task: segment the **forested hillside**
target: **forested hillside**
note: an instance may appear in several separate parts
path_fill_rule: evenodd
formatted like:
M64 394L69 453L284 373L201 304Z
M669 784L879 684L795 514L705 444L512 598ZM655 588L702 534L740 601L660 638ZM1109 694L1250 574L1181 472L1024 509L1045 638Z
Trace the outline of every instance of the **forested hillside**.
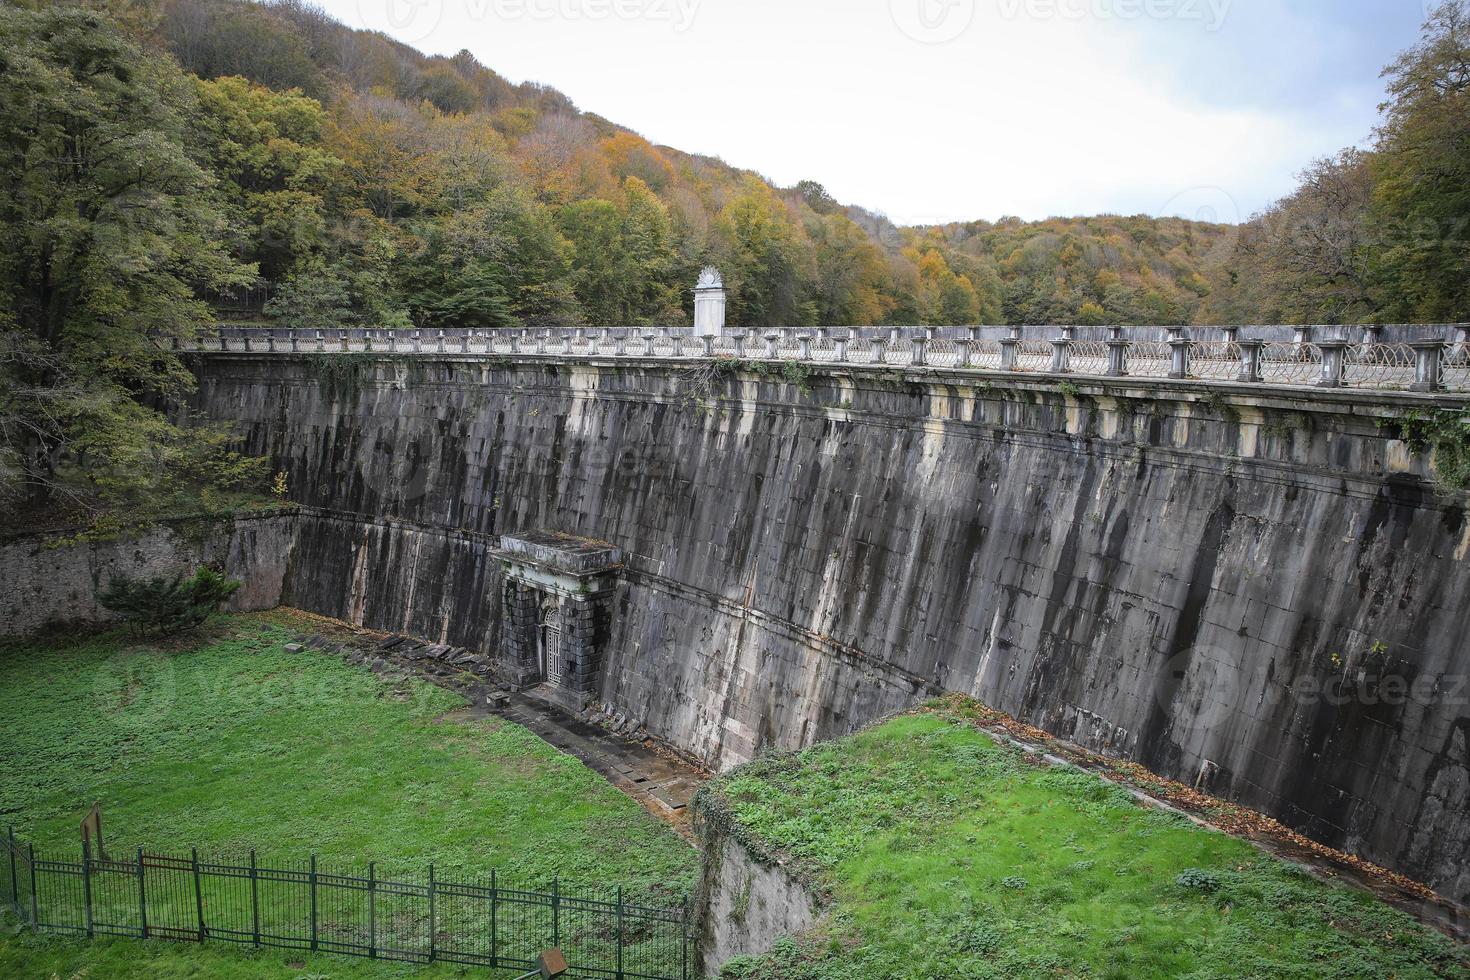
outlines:
M194 384L166 341L206 327L243 298L261 298L249 312L289 326L470 327L676 324L687 322L696 270L712 262L725 274L732 325L1345 321L1359 319L1470 319L1470 81L1467 0L1454 0L1430 17L1422 44L1387 69L1391 97L1372 145L1317 164L1296 193L1242 228L1139 216L984 221L910 229L834 199L815 180L780 189L754 173L649 142L538 84L512 84L465 52L442 59L337 23L299 0L260 4L243 0L0 0L0 491L42 508L61 503L95 513L124 506L215 506L225 493L262 487L261 463L234 455L228 431L209 425L173 426L159 410Z
M351 30L298 1L263 5L230 0L172 0L130 20L134 30L198 78L200 121L209 134L207 166L220 177L237 233L231 250L272 286L271 315L295 324L361 322L376 325L611 325L679 322L687 317L690 285L703 262L719 264L729 288L731 321L740 325L1019 322L1189 322L1207 289L1201 259L1225 229L1177 220L1103 218L907 229L835 201L813 180L785 190L719 161L660 146L595 115L580 113L561 93L535 84L512 85L465 51L451 58L428 57L377 34Z

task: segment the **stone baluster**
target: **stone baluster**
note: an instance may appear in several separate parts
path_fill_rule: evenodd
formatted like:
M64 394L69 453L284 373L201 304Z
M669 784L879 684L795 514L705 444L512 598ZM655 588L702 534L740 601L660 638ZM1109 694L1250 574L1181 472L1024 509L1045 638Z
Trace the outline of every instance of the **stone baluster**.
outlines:
M655 356L655 344L658 334L653 330L646 330L641 334L644 341L643 355L649 357Z
M716 339L714 335L706 334L701 339L703 347L703 357L713 359L715 355L714 345Z
M339 330L339 337L340 349L345 352L349 350L350 346L348 332L345 328L344 329Z
M884 338L881 333L876 333L871 342L871 363L886 363L887 357L887 345L889 340ZM889 339L893 338L897 332L896 328L889 331Z
M470 351L470 343L472 330L466 330L461 333L461 353L467 353Z
M1008 336L1000 340L1001 351L1000 364L1000 371L1016 371L1017 361L1021 336L1021 328L1013 325Z
M911 349L910 362L912 366L922 366L926 364L927 347L928 341L926 337L922 335L915 335L910 338L911 344Z
M834 345L835 349L834 358L839 363L845 363L848 359L849 336L834 338Z
M742 332L738 332L734 335L735 357L744 359L746 353L746 335Z
M1189 352L1190 342L1184 335L1183 329L1179 327L1169 327L1168 332L1168 338L1167 342L1171 351L1171 359L1169 375L1170 379L1183 379L1189 377Z
M569 329L563 329L562 336L563 353L570 355L573 349L574 332Z
M1324 340L1317 343L1322 352L1321 376L1315 386L1333 388L1342 387L1345 359L1345 352L1350 343L1342 340Z
M1239 342L1241 364L1239 373L1236 380L1243 383L1259 383L1261 379L1261 352L1265 345L1265 341L1257 340L1243 340Z
M1420 392L1437 392L1441 386L1441 358L1446 345L1444 340L1414 341L1409 346L1413 349L1415 356L1415 380L1410 390Z
M315 335L315 350L318 352L325 352L325 342L323 332L319 329L314 331Z
M516 354L520 352L520 339L519 334L515 331L509 331L508 335L510 354Z
M1070 350L1072 341L1063 331L1063 335L1051 341L1052 348L1051 373L1058 374L1065 374L1070 372Z
M1106 372L1109 377L1127 377L1127 355L1132 343L1124 337L1123 327L1112 327L1107 341L1108 357Z
M812 360L812 339L810 334L804 332L796 334L796 337L799 348L798 358L803 361Z
M969 337L957 339L956 343L959 351L957 367L962 368L970 368L973 363L973 355L974 347L976 342Z
M245 330L243 333L243 349L248 352L252 350L251 339L251 335L249 330Z
M778 345L780 338L780 333L777 331L769 331L764 336L766 343L764 358L775 360L778 356Z

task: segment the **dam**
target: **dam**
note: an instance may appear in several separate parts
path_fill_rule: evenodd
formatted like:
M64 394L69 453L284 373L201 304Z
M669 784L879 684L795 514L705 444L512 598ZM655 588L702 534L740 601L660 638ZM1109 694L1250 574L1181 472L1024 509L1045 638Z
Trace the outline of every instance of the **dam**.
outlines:
M1257 341L1249 333L1129 329L1041 340L1032 331L774 332L709 340L665 331L461 336L227 330L199 345L197 409L240 424L249 452L269 455L299 505L280 570L283 601L310 611L502 656L537 620L501 540L535 529L606 543L595 604L588 602L576 697L602 704L713 769L840 734L943 691L962 691L1045 730L1267 813L1307 835L1408 874L1461 901L1470 890L1470 710L1466 710L1467 549L1464 489L1444 486L1430 450L1407 431L1428 410L1458 402L1454 340L1418 327L1362 343L1274 327Z

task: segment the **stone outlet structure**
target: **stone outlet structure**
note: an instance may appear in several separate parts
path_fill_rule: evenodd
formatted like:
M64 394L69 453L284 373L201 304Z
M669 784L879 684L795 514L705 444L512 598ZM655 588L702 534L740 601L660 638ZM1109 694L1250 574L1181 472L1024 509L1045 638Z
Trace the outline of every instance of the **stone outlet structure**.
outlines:
M610 632L612 596L622 559L617 549L603 543L549 531L502 536L500 548L493 553L502 565L501 639L498 660L501 674L516 690L542 684L553 699L577 712L600 695L603 664Z
M200 354L197 408L239 422L251 452L270 454L302 506L282 588L284 601L319 613L488 652L518 684L548 683L547 644L559 641L558 688L572 703L591 695L703 763L724 768L767 748L799 748L944 691L962 691L1056 734L1265 811L1311 836L1409 874L1457 900L1470 898L1469 522L1464 491L1436 486L1432 455L1404 439L1400 418L1458 402L1452 396L1152 378L1053 377L915 365L819 365L799 370L637 358L571 363L554 357L356 354L324 381L317 353ZM562 550L530 528L593 539Z

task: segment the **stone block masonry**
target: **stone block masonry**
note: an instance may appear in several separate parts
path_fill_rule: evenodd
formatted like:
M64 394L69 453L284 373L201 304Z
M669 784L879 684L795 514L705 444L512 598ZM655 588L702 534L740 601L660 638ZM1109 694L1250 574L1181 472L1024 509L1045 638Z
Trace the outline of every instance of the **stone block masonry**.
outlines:
M302 522L283 589L288 603L325 614L501 655L502 567L491 554L500 534L544 527L606 541L622 551L623 567L610 603L599 699L704 763L725 768L766 747L793 748L842 733L938 691L959 690L1052 732L1264 811L1323 841L1406 873L1461 901L1470 895L1470 693L1466 691L1470 532L1464 493L1436 490L1430 460L1398 440L1394 417L1453 401L1401 393L1144 379L1052 378L880 366L815 366L798 378L729 369L703 390L684 364L637 359L569 365L551 359L355 356L353 385L319 386L307 356L204 355L197 408L242 424L251 452L269 453L313 518Z
M190 518L165 522L135 534L95 540L69 540L66 532L41 532L8 536L0 542L0 636L23 637L47 628L112 623L119 617L98 605L95 596L115 575L139 578L191 573L208 564L243 582L227 606L234 611L263 610L279 605L297 529L295 510L217 518Z

